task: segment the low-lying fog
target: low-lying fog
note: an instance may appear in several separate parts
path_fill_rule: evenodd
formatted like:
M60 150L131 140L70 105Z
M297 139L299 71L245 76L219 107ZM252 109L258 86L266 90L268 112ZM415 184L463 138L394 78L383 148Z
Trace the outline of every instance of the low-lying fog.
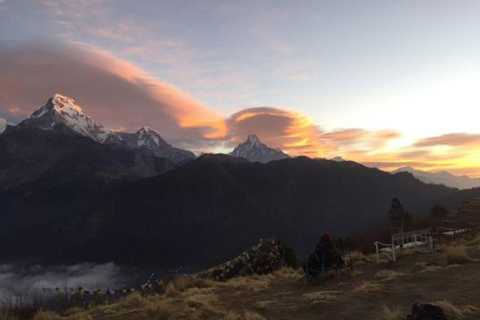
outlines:
M85 263L69 266L42 267L38 265L26 267L20 267L13 265L0 265L0 298L4 298L18 294L28 295L37 292L41 292L43 288L75 288L80 286L91 289L105 289L109 288L116 289L139 285L148 279L149 272L145 270L141 272L127 268L123 268L112 263L101 264L97 265L95 264Z

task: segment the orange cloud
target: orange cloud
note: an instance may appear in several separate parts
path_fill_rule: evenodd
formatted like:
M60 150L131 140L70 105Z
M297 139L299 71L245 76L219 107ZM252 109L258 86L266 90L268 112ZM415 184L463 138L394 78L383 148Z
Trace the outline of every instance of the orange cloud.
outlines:
M329 145L331 150L338 155L347 156L360 151L363 154L377 152L394 140L403 136L399 132L392 130L378 130L374 131L361 129L343 129L322 134L320 138L325 144ZM335 156L333 153L331 156Z
M311 119L298 113L292 111L271 107L261 107L243 110L231 116L227 122L229 133L228 137L231 141L236 142L242 141L248 135L254 133L258 135L262 141L271 146L282 150L292 155L305 155L313 157L319 157L325 155L326 147L319 141L320 132L319 128L315 126Z
M420 147L439 146L443 145L448 146L459 146L472 145L476 145L480 148L480 134L455 133L451 133L453 134L448 134L439 136L426 138L419 141L414 146Z
M17 44L5 43L0 46L0 112L12 114L11 108L17 113L30 114L44 103L48 97L57 92L73 97L93 118L109 127L124 127L128 130L134 130L140 126L147 125L156 129L169 141L187 148L196 148L208 139L225 136L227 131L224 117L173 86L155 79L133 64L117 58L110 53L95 47L78 43L60 46L51 43L39 44Z

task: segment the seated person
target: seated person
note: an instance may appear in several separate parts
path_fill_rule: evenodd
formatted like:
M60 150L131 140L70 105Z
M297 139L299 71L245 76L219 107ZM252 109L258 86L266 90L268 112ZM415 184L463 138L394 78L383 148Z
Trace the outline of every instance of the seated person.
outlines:
M314 251L305 262L304 267L306 271L307 263L310 270L320 270L322 266L322 260L325 268L326 269L334 267L339 268L344 267L344 262L339 252L337 251L333 242L330 238L330 233L324 233L321 238ZM312 271L313 273L317 273L316 271Z

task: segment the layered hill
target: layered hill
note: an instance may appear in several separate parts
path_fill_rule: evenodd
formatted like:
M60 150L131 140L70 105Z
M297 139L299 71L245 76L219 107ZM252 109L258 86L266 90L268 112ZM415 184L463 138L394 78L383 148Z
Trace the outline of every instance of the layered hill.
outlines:
M120 263L168 267L181 265L199 269L220 259L225 259L262 238L273 235L281 238L294 247L300 257L307 255L322 232L328 231L337 236L376 227L385 227L390 202L393 197L399 197L408 209L416 216L426 213L422 205L455 191L444 186L426 185L409 174L392 175L351 162L339 162L301 157L262 164L224 155L205 155L180 167L157 176L112 186L84 183L65 184L60 188L50 188L45 180L27 198L25 186L0 194L3 224L0 228L0 240L7 245L0 247L2 259L19 259L35 255L44 263L92 261L115 261Z
M418 179L426 183L439 184L454 188L462 189L466 189L480 187L480 178L471 178L467 176L457 176L445 171L438 172L434 173L415 169L411 167L404 167L396 170L392 172L394 174L402 172L406 172L410 173Z

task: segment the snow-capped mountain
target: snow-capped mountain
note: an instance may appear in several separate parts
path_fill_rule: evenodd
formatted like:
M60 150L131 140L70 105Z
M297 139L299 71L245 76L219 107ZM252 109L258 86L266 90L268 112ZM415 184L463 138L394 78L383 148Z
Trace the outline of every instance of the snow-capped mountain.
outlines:
M394 174L401 172L406 172L410 173L419 180L426 183L435 184L441 184L450 187L461 189L467 189L471 188L480 187L480 178L471 178L467 176L457 176L445 171L434 173L418 170L411 167L403 167L391 172Z
M5 130L7 126L6 120L0 117L0 134L2 134Z
M137 150L142 153L169 159L174 162L184 162L195 158L195 155L191 152L176 148L167 143L156 131L147 127L143 127L135 133L114 132L106 128L101 124L96 122L86 114L82 108L76 104L73 99L57 93L51 98L47 102L44 106L34 112L30 117L19 124L17 128L38 128L51 131L62 134L73 135L78 135L90 138L96 142L122 149Z
M97 123L88 116L81 107L76 104L74 100L70 98L57 93L51 98L47 102L44 106L34 112L30 117L19 124L18 127L33 127L45 130L50 130L58 133L78 135L87 137L97 142L104 144L116 144L120 145L124 142L117 134L107 129L102 125Z
M174 162L179 162L191 160L195 158L195 156L192 152L176 148L169 144L162 138L158 132L148 127L142 127L135 133L116 132L127 144L132 149L137 149L146 153L152 154L152 155L169 159Z
M242 157L247 159L252 162L261 162L265 163L271 161L284 159L290 157L278 149L274 149L269 147L260 141L256 135L249 135L245 142L238 145L230 154L231 156L238 157Z

